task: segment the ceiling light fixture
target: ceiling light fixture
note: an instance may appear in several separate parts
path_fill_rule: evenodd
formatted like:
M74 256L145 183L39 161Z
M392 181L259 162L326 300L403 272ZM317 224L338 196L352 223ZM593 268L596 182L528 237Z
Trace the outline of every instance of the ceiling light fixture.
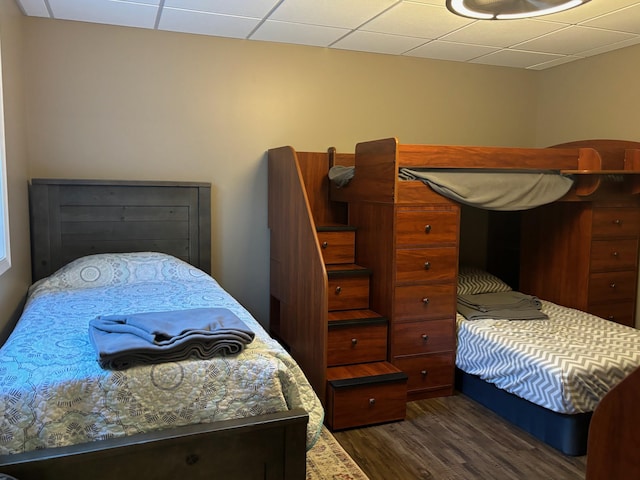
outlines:
M517 19L533 17L551 14L570 9L589 2L591 0L446 0L446 6L452 12L458 15L474 19L489 20L496 20Z

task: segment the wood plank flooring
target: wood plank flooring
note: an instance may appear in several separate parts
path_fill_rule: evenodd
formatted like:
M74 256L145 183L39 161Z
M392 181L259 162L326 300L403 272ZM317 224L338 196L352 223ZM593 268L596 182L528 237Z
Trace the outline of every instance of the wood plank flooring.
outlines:
M477 479L506 480L582 480L585 476L586 456L574 457L567 456L505 421L486 408L461 394L452 396L411 402L407 403L407 417L405 421L333 433L336 439L372 480L473 480Z

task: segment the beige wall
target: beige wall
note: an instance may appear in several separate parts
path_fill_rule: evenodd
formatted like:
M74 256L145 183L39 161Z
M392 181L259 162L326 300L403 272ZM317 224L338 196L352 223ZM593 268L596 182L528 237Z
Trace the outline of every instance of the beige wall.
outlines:
M30 282L30 261L27 190L28 167L26 147L24 104L24 79L22 69L23 48L22 41L23 17L12 0L0 0L0 39L2 63L2 74L4 101L6 157L8 183L7 187L9 204L10 240L12 267L0 277L0 341L4 336L5 327L10 327L20 311L25 294Z
M638 46L539 72L279 44L274 44L33 18L24 18L24 49L12 43L9 50L24 57L24 99L30 177L184 180L210 181L213 185L213 273L265 325L268 318L268 254L266 149L287 144L299 150L323 150L330 146L350 152L357 141L397 135L402 142L520 146L541 146L588 137L637 139L637 121L634 126L628 104L639 105L627 64L637 65ZM24 239L27 233L24 171L14 165L9 184L22 217L15 230ZM29 268L22 255L18 263L19 281L0 278L3 296L5 283L22 287ZM17 152L14 158L24 160L24 152Z
M267 148L290 144L299 150L324 150L330 146L350 152L358 141L397 135L405 143L446 143L526 145L534 141L535 118L527 114L535 109L535 72L279 44L275 44L32 18L26 19L26 77L30 172L33 177L58 177L210 181L213 185L213 273L264 325L268 320L268 280L269 232L267 226Z

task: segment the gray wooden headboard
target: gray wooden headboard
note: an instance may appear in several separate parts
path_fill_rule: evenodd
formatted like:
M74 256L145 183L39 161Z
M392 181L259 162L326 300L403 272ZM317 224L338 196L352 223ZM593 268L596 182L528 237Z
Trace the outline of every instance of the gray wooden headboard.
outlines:
M211 187L209 183L43 179L32 179L29 186L32 268L33 282L49 275L72 260L89 254L152 251L168 253L187 262L211 274Z

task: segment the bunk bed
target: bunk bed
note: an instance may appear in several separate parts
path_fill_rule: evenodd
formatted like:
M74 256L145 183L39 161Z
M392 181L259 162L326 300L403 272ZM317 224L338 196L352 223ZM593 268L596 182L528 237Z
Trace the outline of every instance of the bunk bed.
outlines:
M460 327L457 303L460 244L461 206L475 201L438 176L452 172L468 177L487 172L511 176L544 174L570 180L569 186L538 204L499 205L497 209L522 210L519 220L518 290L572 311L605 318L603 326L611 325L629 336L633 357L640 342L634 329L640 225L640 142L595 140L568 143L548 148L483 147L401 144L394 138L358 143L353 156L343 155L329 162L339 171L328 174L335 180L330 186L330 201L348 204L348 223L357 230L356 261L372 270L372 308L389 319L389 360L409 375L408 400L453 393L453 386L566 454L585 454L591 411L554 411L502 389L456 367L456 332ZM629 373L631 365L625 364L622 376ZM491 198L501 200L500 192Z
M306 466L305 453L315 442L322 426L323 408L295 361L230 294L210 276L211 250L210 183L35 179L30 184L33 284L29 291L23 315L0 352L2 430L0 472L23 480L55 478L212 478L303 478ZM192 343L186 359L180 350L172 350L173 356L149 358L147 351L132 356L102 357L103 351L90 341L90 320L107 315L178 315L215 309L228 333L225 350L209 349L209 343ZM241 320L244 342L238 347L239 327L227 319Z

